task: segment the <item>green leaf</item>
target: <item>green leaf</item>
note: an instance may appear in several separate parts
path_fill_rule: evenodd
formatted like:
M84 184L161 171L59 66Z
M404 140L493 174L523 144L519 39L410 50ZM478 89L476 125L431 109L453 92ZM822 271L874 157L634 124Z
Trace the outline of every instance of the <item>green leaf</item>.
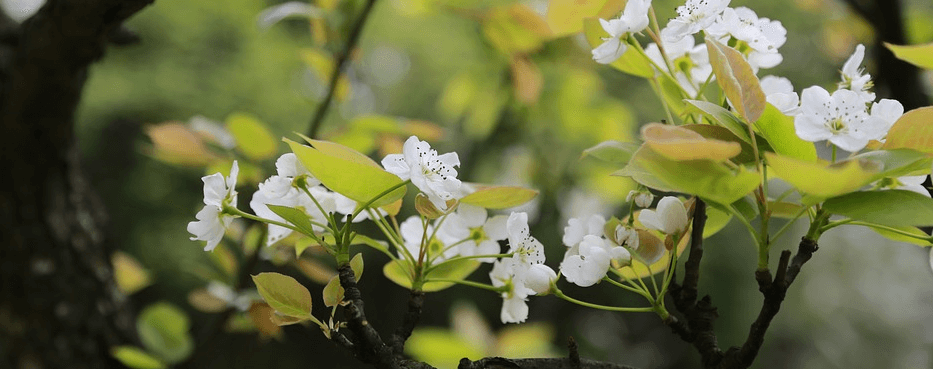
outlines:
M324 305L327 307L332 307L337 305L344 300L345 289L341 285L339 279L339 275L334 275L325 286L322 293Z
M867 227L871 229L880 235L891 240L908 243L920 246L933 246L933 243L914 237L907 236L890 230L880 226L867 225ZM899 227L890 227L902 231L921 237L930 237L924 231L916 227L910 226L901 226Z
M933 106L928 106L909 111L900 117L894 124L888 132L885 142L882 147L884 149L895 149L902 148L911 149L929 154L933 154L933 123Z
M483 207L489 209L503 209L521 205L533 199L538 193L538 191L526 188L514 186L487 186L477 185L478 189L474 192L460 199L461 203Z
M696 195L704 199L724 204L729 204L741 198L758 186L760 180L757 174L749 171L742 167L736 172L725 165L708 160L699 160L677 161L670 160L657 153L648 146L644 146L634 154L632 161L661 181L678 192Z
M684 100L692 110L705 116L712 122L717 124L727 129L745 142L750 144L751 142L747 127L742 121L731 112L715 104L704 101L694 100Z
M311 313L312 303L310 292L294 278L277 273L261 273L252 277L252 278L257 287L259 293L268 304L278 312L283 315L298 318L305 318L309 317Z
M823 161L809 162L789 157L771 153L765 153L766 160L775 175L789 183L803 193L824 198L833 197L852 192L866 185L875 179L880 170L880 165L876 162L865 160L848 160L832 164Z
M323 298L325 306L330 307L336 306L342 302L344 298L345 290L341 285L339 279L339 275L334 275L323 289ZM364 268L362 253L357 253L350 261L350 266L353 271L356 280L359 281L363 273L363 266Z
M609 65L618 70L636 76L646 78L650 78L654 77L654 70L649 60L641 53L633 47L629 47L619 59ZM583 28L585 36L591 48L596 48L603 42L601 38L609 36L602 27L597 18L588 18L583 20Z
M884 45L893 52L897 58L924 69L933 70L933 43L921 45L896 45L885 42Z
M118 346L112 348L110 354L116 359L129 368L140 369L161 369L167 367L159 359L152 356L146 352L134 346Z
M136 325L140 340L146 349L159 357L164 363L173 364L183 361L191 354L194 348L194 342L189 333L190 326L187 315L180 309L168 303L162 302L151 305L143 310L137 319Z
M612 140L602 142L590 148L583 151L581 158L589 156L612 163L628 163L631 157L640 146L640 145L634 143L613 141Z
M380 165L369 157L362 153L346 146L334 142L312 139L300 133L295 133L297 134L310 145L326 155L335 157L357 163L370 166L376 168L383 169Z
M861 160L867 160L879 164L881 168L875 179L879 179L884 177L891 178L912 175L923 175L929 173L930 165L933 160L929 155L910 149L894 149L890 150L879 150L866 152L854 156L850 159Z
M350 261L350 265L351 269L354 273L355 278L357 281L361 280L364 268L364 263L362 253L357 253Z
M372 203L370 207L377 208L392 203L404 196L406 189L399 177L384 170L367 157L342 145L331 143L320 144L322 141L314 141L315 148L302 145L284 138L303 165L328 188L360 203L365 204L387 190L395 186L400 186Z
M662 97L665 101L674 116L682 116L687 109L686 101L683 90L676 81L666 74L661 74L658 78L658 82Z
M780 218L791 219L795 217L804 207L803 205L793 203L783 202L773 202L769 202L768 208L771 212L771 217L776 218Z
M703 232L703 239L707 238L717 233L725 227L731 221L732 217L731 213L728 213L716 207L710 206L706 208L707 210L707 220Z
M234 113L229 116L226 121L226 128L234 137L237 144L236 148L246 157L255 161L260 161L273 157L277 152L276 141L274 137L263 123L253 116L242 113Z
M314 235L315 233L313 226L309 217L304 211L289 207L269 204L266 206L274 213L293 225L306 235Z
M477 269L481 263L475 260L469 259L462 259L457 261L447 262L434 269L427 275L423 278L452 279L464 279ZM412 283L411 279L413 274L412 264L403 259L397 259L388 263L384 266L383 271L386 277L395 283L405 288L412 289ZM424 292L434 292L446 289L454 285L452 282L428 282L423 284L421 290Z
M933 226L933 199L911 191L903 190L881 190L856 192L826 200L822 208L831 213L854 219L887 226Z
M776 153L793 158L814 163L817 159L816 149L813 143L803 140L797 136L794 124L794 118L785 115L776 108L768 103L763 113L760 118L756 121L754 126L762 137L764 137Z
M482 347L478 347L469 341L462 335L448 330L437 328L420 328L415 330L407 341L405 347L405 353L418 360L438 368L453 367L451 363L457 363L462 358L478 358L486 356Z
M711 37L707 37L706 42L710 60L717 82L739 115L745 118L745 122L754 122L758 120L765 108L766 98L761 88L756 74L740 52L717 41Z

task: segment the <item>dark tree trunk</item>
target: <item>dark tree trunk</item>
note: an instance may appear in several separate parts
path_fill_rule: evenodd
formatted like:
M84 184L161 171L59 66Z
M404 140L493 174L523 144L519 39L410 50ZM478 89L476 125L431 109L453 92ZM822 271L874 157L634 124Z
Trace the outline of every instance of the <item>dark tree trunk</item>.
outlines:
M50 0L37 14L18 27L7 19L3 23L0 50L0 151L6 174L0 185L0 333L0 367L25 368L99 368L115 366L109 356L110 346L130 343L134 341L133 315L115 286L102 230L107 217L81 171L74 136L74 113L80 98L90 64L101 57L109 36L127 18L154 0Z

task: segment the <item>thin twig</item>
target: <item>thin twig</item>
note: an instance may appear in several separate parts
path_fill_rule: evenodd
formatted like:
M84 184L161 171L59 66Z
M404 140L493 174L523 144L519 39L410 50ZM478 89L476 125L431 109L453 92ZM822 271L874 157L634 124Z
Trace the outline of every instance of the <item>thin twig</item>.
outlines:
M343 70L359 40L363 28L368 18L375 3L375 0L367 0L362 12L351 30L345 47L342 53L338 55L334 70L331 74L326 96L324 100L317 109L310 123L310 127L308 133L308 137L315 138L334 98L337 85Z

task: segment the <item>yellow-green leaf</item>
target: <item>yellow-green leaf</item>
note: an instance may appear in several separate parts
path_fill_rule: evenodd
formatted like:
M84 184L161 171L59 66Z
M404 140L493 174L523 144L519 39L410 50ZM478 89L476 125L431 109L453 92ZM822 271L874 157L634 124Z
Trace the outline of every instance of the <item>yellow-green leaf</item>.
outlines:
M871 229L880 235L891 240L908 243L920 246L933 246L933 244L929 241L909 236L893 231L889 229L890 227L899 231L908 233L920 237L930 237L924 231L916 227L910 226L889 227L868 225L867 227Z
M291 277L277 273L261 273L252 277L253 280L257 287L259 293L267 303L282 315L299 318L305 318L310 315L312 306L312 299L309 291L295 279Z
M794 125L794 118L785 115L769 103L760 118L756 121L754 126L761 136L765 138L776 153L801 160L811 162L815 162L817 159L816 149L813 143L803 140L797 136Z
M709 139L694 131L682 127L655 123L650 123L642 127L641 132L643 140L657 153L666 158L674 161L699 160L704 159L719 162L725 161L738 155L741 151L741 147L738 143Z
M908 111L897 120L888 132L886 140L882 148L887 149L907 148L922 152L929 154L933 154L933 106L928 106Z
M429 279L433 278L440 279L464 279L477 269L481 263L471 259L462 259L455 261L446 263L432 270L425 278ZM413 265L405 259L397 259L388 263L384 266L383 271L386 277L395 283L405 288L412 289ZM451 282L428 282L423 284L421 290L424 292L436 292L450 287L455 284Z
M583 30L583 19L597 16L600 10L605 4L607 0L551 0L548 4L546 20L555 37L560 37L576 33Z
M405 347L405 353L421 361L438 368L454 368L461 358L479 358L487 355L482 347L477 347L461 335L448 330L437 328L420 328L415 330L407 341Z
M771 153L765 153L767 164L772 168L772 172L778 177L788 182L803 193L825 198L841 195L854 191L871 182L880 171L880 166L876 162L865 160L849 160L832 164L824 161L810 162Z
M885 42L884 45L894 53L897 58L905 61L923 69L933 70L933 43L921 45L896 45Z
M741 198L758 186L760 179L756 173L748 171L744 167L734 170L723 164L707 160L674 161L666 158L656 152L648 145L644 145L632 158L632 162L636 164L661 182L678 192L696 195L704 199L724 204L729 204Z
M716 207L710 206L706 208L707 220L703 232L703 239L707 238L717 233L725 227L732 220L732 215Z
M265 160L273 156L277 153L276 140L267 127L256 118L250 115L242 113L234 113L227 118L226 123L226 127L234 137L237 143L236 149L248 158L257 161Z
M646 78L650 78L654 77L655 72L648 59L634 47L629 47L620 58L609 65L618 70L636 76ZM601 38L609 36L601 26L598 18L592 18L587 18L583 20L583 29L587 40L591 48L596 48L603 42Z
M144 347L157 356L165 363L170 364L181 362L189 356L194 348L194 342L188 331L190 329L188 317L182 310L168 303L162 302L148 306L137 318L137 332Z
M891 150L878 150L865 152L851 157L850 160L864 160L874 162L880 165L881 171L877 174L875 179L879 179L883 177L893 178L902 176L923 175L929 173L931 161L933 159L930 155L910 149L893 149Z
M151 284L151 278L149 272L133 257L121 251L117 251L112 255L111 259L114 269L114 278L119 288L126 294L132 294Z
M436 208L436 206L422 193L418 193L415 198L415 208L418 213L423 216L431 220L436 219L444 215L445 213Z
M306 235L314 235L315 233L309 216L303 211L290 207L277 205L267 204L267 207L274 213L293 225Z
M325 286L322 293L323 297L324 305L328 307L332 307L340 304L343 300L345 292L344 288L341 285L339 279L339 275L334 275Z
M521 205L533 199L538 193L538 191L526 188L514 186L476 186L480 187L474 192L466 196L460 200L461 203L479 206L489 209L503 209Z
M316 149L285 139L303 165L318 179L330 189L362 204L366 203L393 187L397 188L373 202L370 207L375 208L390 204L403 197L406 191L403 181L397 176L382 169L368 158L344 146L332 143L322 145L315 141Z
M765 96L761 88L756 74L740 52L717 41L711 37L706 37L706 43L709 54L710 63L716 76L717 82L739 115L745 118L746 122L754 122L758 120L764 110L766 102Z
M351 269L354 273L355 278L357 281L361 280L362 274L363 274L364 264L362 253L357 253L350 261L350 265Z
M136 347L132 346L119 346L111 348L111 356L112 356L126 366L135 369L161 369L167 367L159 359Z
M589 156L605 161L613 163L628 163L633 153L641 146L637 144L629 142L611 141L605 141L583 151L581 158Z

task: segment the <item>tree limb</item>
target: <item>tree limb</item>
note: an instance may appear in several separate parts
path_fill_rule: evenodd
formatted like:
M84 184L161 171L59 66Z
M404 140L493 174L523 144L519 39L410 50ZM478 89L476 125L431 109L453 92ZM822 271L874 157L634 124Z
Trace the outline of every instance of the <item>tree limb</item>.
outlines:
M371 364L380 369L388 368L393 369L400 369L401 367L392 350L384 342L377 331L371 326L365 316L364 305L354 274L349 264L343 264L338 269L340 284L345 290L345 313L349 330L354 334L354 344L358 347L359 359L364 362Z
M370 14L375 3L375 0L367 0L359 17L351 30L343 52L338 55L334 70L331 74L326 96L317 109L310 123L310 127L308 133L308 137L315 138L323 121L326 116L337 89L337 84L342 74L344 68L357 44L365 24Z
M398 327L393 335L393 350L398 355L403 355L405 342L409 338L418 322L422 313L424 298L424 292L411 290L408 302L408 309L405 314L403 319L403 323Z

